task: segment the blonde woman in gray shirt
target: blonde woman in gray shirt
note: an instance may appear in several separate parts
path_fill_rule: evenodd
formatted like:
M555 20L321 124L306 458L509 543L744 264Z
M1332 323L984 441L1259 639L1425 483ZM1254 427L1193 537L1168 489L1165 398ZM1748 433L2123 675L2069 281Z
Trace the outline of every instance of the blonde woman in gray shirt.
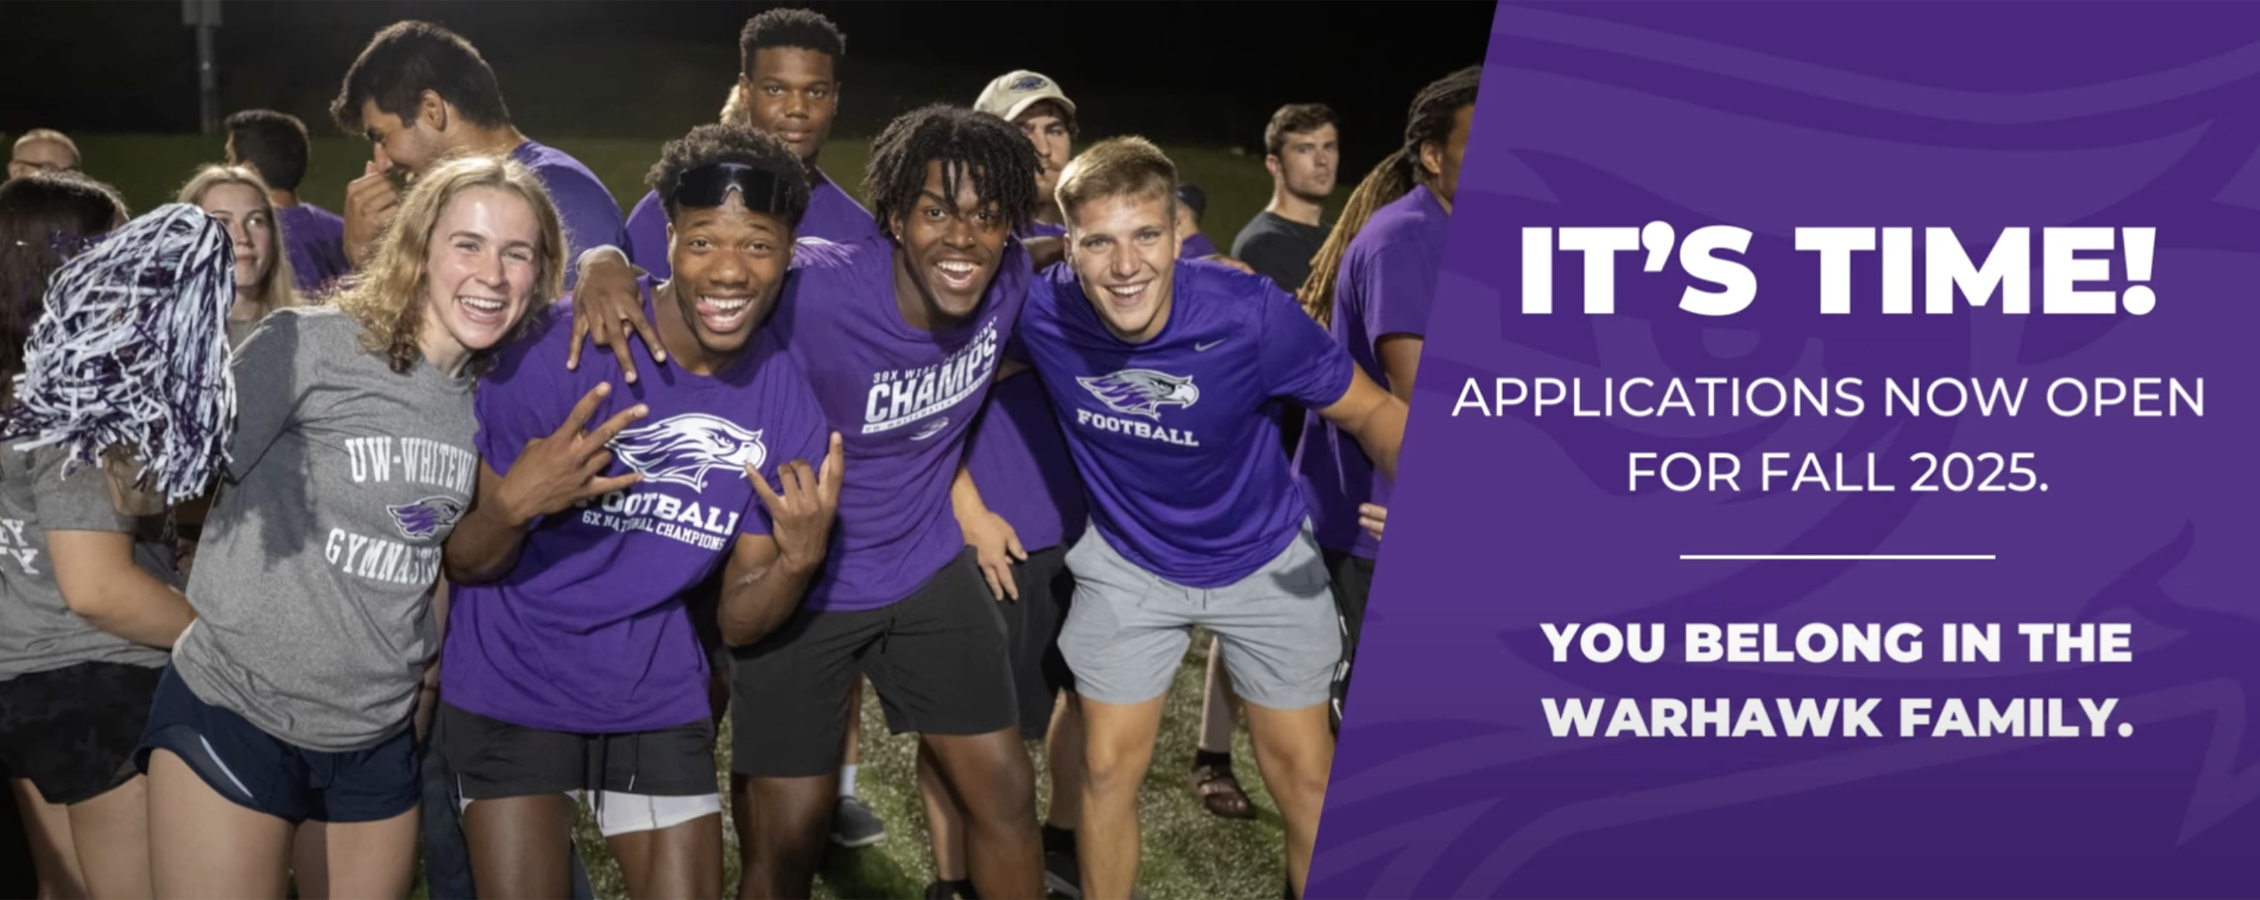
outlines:
M412 881L420 787L411 721L424 671L439 648L432 598L443 543L471 501L477 468L471 389L478 369L523 329L527 315L561 294L565 247L555 206L532 172L516 163L481 157L452 161L425 174L408 193L363 277L329 307L282 309L268 315L232 358L238 401L228 472L202 538L188 598L200 618L181 637L157 691L143 740L155 885L158 896L284 897L294 872L299 896L404 896Z

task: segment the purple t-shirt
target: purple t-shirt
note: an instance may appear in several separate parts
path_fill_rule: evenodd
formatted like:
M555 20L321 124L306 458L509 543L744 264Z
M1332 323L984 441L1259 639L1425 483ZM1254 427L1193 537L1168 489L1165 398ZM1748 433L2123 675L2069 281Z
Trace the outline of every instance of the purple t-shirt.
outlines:
M548 190L558 210L565 232L567 247L566 286L570 289L577 276L577 269L573 264L584 249L597 246L629 247L627 232L616 201L603 184L587 167L566 153L530 140L513 149L510 158L532 169Z
M1390 385L1377 353L1380 339L1393 333L1418 337L1425 334L1449 217L1426 186L1415 186L1409 193L1377 210L1346 249L1337 276L1331 333L1369 377L1386 389ZM1357 506L1367 501L1387 506L1393 493L1390 482L1376 471L1355 439L1320 417L1307 417L1296 463L1299 481L1312 510L1316 537L1323 547L1369 559L1375 558L1379 546L1358 523Z
M823 570L807 592L806 608L848 612L882 607L904 599L945 566L965 545L950 505L950 489L974 420L987 396L1003 346L1018 320L1031 274L1030 261L1017 241L1008 241L988 293L962 325L931 333L905 323L895 301L893 243L878 238L850 244L804 241L796 246L793 274L766 329L781 339L810 381L832 427L843 435L845 471L834 538Z
M1348 392L1355 366L1347 354L1269 279L1208 261L1176 262L1171 312L1159 335L1140 345L1127 344L1108 332L1068 265L1054 265L1033 286L1014 350L1031 361L1056 406L1072 455L1088 486L1094 525L1117 551L1149 572L1189 588L1215 588L1238 582L1277 556L1298 534L1308 513L1280 445L1277 422L1266 410L1275 399L1311 408L1330 406Z
M742 356L708 378L675 366L653 366L640 342L634 345L644 377L626 386L611 354L588 354L577 372L562 365L572 336L568 311L558 306L534 334L512 346L476 389L477 446L486 464L506 475L529 440L552 435L587 391L605 381L614 387L591 419L591 427L637 402L648 405L650 414L614 438L606 477L641 472L639 484L540 521L528 535L514 569L494 583L454 586L442 668L443 695L464 710L528 727L583 733L622 733L666 728L709 717L706 659L680 596L725 563L739 536L770 533L765 511L743 469L750 462L776 485L776 467L796 458L818 463L826 448L827 430L814 396L798 369L768 332L757 334Z
M1196 259L1217 254L1219 250L1205 234L1192 234L1182 242L1179 259Z
M1018 234L1024 239L1045 238L1063 238L1067 231L1065 224L1055 224L1031 220Z
M882 236L870 213L820 171L816 171L808 209L794 236L819 238L832 243L847 244ZM671 264L668 258L667 228L669 224L663 202L656 191L650 191L635 206L628 219L626 228L630 244L626 247L634 264L661 281L671 276Z
M314 294L328 287L337 279L351 273L352 267L342 246L343 222L341 217L308 203L301 203L295 206L279 208L277 214L287 255L293 271L295 284L301 293Z
M1070 457L1055 412L1037 377L1014 377L994 386L966 452L966 464L988 507L1012 526L1024 550L1031 552L1072 543L1081 533L1088 517L1083 486Z

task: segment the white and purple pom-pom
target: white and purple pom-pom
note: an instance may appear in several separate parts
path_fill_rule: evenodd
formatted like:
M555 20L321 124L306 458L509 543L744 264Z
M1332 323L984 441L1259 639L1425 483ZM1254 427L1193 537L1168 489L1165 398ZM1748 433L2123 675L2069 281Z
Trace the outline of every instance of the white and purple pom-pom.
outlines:
M24 366L0 429L7 439L26 438L22 450L57 444L68 449L73 463L100 464L107 455L129 455L143 465L134 487L176 502L199 496L225 465L236 405L224 322L235 298L232 244L223 226L194 205L168 204L132 221L66 263L53 277L44 298L45 308L26 346Z

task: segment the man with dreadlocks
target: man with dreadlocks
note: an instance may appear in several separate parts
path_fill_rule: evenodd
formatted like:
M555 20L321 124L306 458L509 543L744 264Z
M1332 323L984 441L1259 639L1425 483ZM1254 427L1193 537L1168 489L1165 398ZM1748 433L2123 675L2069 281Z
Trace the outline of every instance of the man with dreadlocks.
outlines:
M962 108L929 105L896 118L875 141L864 187L886 236L849 244L803 243L769 326L807 376L831 425L844 434L846 479L828 561L793 618L737 657L733 760L735 805L755 818L744 851L743 897L808 896L834 806L852 667L871 678L895 733L919 732L951 794L964 800L970 875L982 897L1035 897L1043 890L1031 763L1022 743L1002 620L952 510L952 482L1025 296L1032 265L1014 234L1036 211L1037 158L1025 137L1003 120ZM616 321L630 312L614 300L633 273L614 256L590 260L575 315Z
M1363 372L1409 403L1481 74L1474 65L1429 84L1413 99L1402 147L1374 168L1357 188L1316 260L1299 296L1307 311L1345 347ZM1297 457L1298 478L1311 507L1319 541L1333 575L1347 643L1334 686L1337 722L1360 633L1391 487L1352 438L1327 421L1309 419Z
M1164 701L1195 624L1219 634L1265 775L1285 820L1290 891L1299 894L1309 863L1333 749L1327 714L1329 677L1342 651L1323 566L1267 406L1283 400L1312 410L1357 439L1393 474L1407 407L1373 383L1267 278L1207 261L1177 259L1175 165L1142 137L1104 140L1065 167L1057 193L1067 228L1068 265L1049 268L1031 291L1016 351L1040 374L1089 493L1093 524L1065 557L1078 585L1059 644L1076 680L1086 727L1086 773L1078 836L1085 898L1128 897L1138 863L1137 795L1150 761Z

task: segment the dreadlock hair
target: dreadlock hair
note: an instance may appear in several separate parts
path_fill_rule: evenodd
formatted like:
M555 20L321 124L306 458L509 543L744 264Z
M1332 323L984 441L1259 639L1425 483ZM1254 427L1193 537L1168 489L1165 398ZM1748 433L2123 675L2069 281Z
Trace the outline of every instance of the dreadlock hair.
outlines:
M1040 164L1034 146L1018 128L1002 119L963 107L935 103L896 117L874 141L863 187L877 222L900 245L899 218L908 216L925 189L928 162L942 162L942 195L954 199L964 178L970 177L979 204L995 204L1007 228L1016 233L1024 229L1041 203L1035 187Z
M33 328L44 311L44 296L52 276L85 242L109 231L128 217L126 205L112 187L74 173L36 173L0 183L0 395L12 395L13 377L24 371L24 350Z
M1410 107L1403 145L1373 168L1352 193L1332 231L1312 261L1311 273L1296 295L1307 313L1323 326L1330 326L1337 278L1343 256L1353 240L1379 208L1404 196L1417 184L1428 184L1430 177L1420 160L1423 145L1442 145L1448 141L1458 110L1474 105L1481 76L1481 66L1470 66L1429 84L1418 93Z
M665 144L661 158L647 174L647 185L661 197L670 223L680 218L681 208L674 197L684 173L718 163L739 163L777 179L780 187L783 209L778 212L788 226L797 232L809 203L809 188L806 170L796 155L774 136L745 125L716 123L696 126L684 137ZM768 215L766 202L749 197L742 198L748 209Z
M768 10L749 19L741 31L739 42L741 54L741 74L750 79L753 73L754 58L759 50L771 48L796 48L824 54L832 59L835 68L843 58L846 39L834 23L823 15L804 9L781 8Z
M528 309L495 346L473 354L469 371L476 375L490 366L496 354L522 334L549 303L562 295L566 252L560 217L549 194L532 170L515 161L479 156L455 158L417 179L378 239L376 254L360 276L332 301L361 326L363 349L385 355L393 372L408 373L423 357L420 341L428 299L429 258L434 233L449 202L468 189L484 187L515 194L531 206L537 226L536 276Z

